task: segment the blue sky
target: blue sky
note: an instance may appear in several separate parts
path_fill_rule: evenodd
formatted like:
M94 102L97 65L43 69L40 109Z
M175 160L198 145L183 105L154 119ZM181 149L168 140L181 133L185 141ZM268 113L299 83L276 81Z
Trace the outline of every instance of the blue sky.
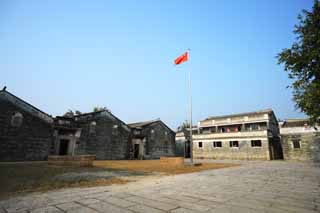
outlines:
M295 110L291 90L285 88L290 82L275 57L283 48L290 47L295 38L292 32L298 16L302 9L311 9L313 0L254 0L230 1L206 0L112 1L0 1L0 87L7 86L9 91L52 115L60 115L69 109L77 109L83 112L91 111L94 106L105 106L125 122L132 122L160 118L174 129L188 117L188 93L187 74L190 69L192 74L193 118L195 122L208 116L251 111L268 108L273 108L278 118L305 117L301 112ZM191 48L190 61L177 67L173 66L173 60L187 49Z

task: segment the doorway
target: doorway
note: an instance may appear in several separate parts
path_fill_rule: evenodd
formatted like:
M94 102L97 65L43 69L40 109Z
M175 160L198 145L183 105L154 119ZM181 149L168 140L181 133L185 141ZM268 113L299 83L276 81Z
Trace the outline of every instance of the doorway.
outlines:
M185 145L184 150L184 157L186 158L190 158L191 156L191 149L190 142L191 141L187 140L184 145Z
M59 151L59 155L67 155L68 153L69 140L63 139L61 139L60 142Z
M134 144L134 158L137 159L139 158L139 149L140 151L139 147L140 148L139 145L140 144Z

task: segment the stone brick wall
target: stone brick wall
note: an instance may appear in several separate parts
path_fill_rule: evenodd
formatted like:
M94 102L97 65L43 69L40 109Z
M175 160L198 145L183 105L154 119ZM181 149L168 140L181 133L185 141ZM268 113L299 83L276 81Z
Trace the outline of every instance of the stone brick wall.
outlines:
M105 115L98 114L94 116L83 119L77 122L82 130L81 135L75 149L75 154L84 154L95 155L98 160L126 159L128 156L128 145L130 137L130 130L125 127L120 121ZM90 123L96 122L95 130L94 132L90 131ZM118 127L116 131L112 130L116 124Z
M239 140L239 148L234 147L230 147L229 140L222 141L222 147L216 148L213 147L213 140L207 141L202 141L202 148L199 148L199 141L193 142L193 157L203 159L225 159L248 160L270 160L269 153L269 149L268 138L263 138L265 139L261 139L262 147L251 147L251 140Z
M283 150L285 160L311 161L318 162L320 162L320 134L318 133L309 133L305 134L297 134L285 135L281 135L281 142ZM300 148L294 148L293 145L293 140L301 141L300 142Z
M153 124L146 127L142 129L142 134L146 136L145 150L146 158L149 159L158 159L162 156L175 156L175 133L173 132L160 122L157 122ZM152 133L152 130L154 130L154 133Z
M19 161L42 160L46 160L50 149L52 145L52 139L53 131L51 125L40 118L29 113L16 106L13 104L2 99L0 99L0 161ZM17 112L22 113L23 119L21 126L15 127L11 125L11 121L12 115Z

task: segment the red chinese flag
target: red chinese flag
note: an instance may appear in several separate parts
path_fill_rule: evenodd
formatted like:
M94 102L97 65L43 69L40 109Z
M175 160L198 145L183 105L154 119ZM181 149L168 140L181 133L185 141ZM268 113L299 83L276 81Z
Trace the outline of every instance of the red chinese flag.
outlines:
M188 52L186 52L180 56L176 59L175 59L174 63L176 64L174 65L178 65L186 61L188 61Z

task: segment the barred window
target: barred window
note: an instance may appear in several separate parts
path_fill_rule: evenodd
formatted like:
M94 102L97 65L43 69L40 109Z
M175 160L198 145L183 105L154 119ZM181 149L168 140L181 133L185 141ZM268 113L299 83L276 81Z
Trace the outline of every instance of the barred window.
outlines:
M11 126L16 127L20 127L22 125L23 121L23 115L21 113L17 112L13 113L13 114L11 118Z
M296 140L292 140L293 148L296 149L300 149L301 147L300 140L294 139Z
M222 142L220 141L214 141L213 144L213 148L221 148L222 146Z
M239 142L237 141L230 141L230 145L231 149L233 147L239 147Z

